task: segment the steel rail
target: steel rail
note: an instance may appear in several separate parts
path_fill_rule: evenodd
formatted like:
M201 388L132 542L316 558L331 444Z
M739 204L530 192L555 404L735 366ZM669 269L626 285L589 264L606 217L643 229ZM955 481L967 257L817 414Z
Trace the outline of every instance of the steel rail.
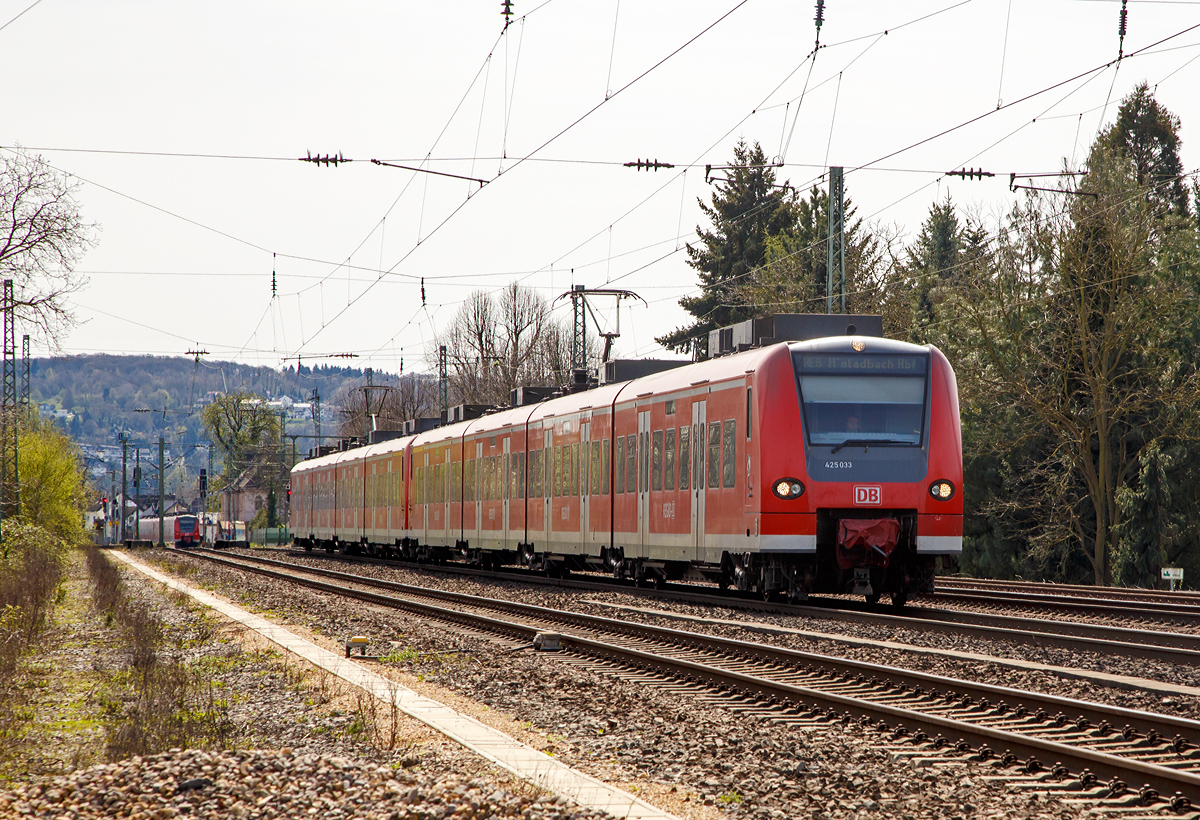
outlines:
M819 664L839 677L870 672L891 677L903 688L929 686L935 690L921 697L963 699L959 692L1019 700L1080 713L1080 719L1106 724L1127 719L1137 721L1148 739L1178 730L1200 737L1200 722L937 676L923 673L659 627L446 591L424 588L239 555L250 564L210 555L199 556L216 563L393 608L413 609L436 617L499 630L529 638L546 627L498 620L493 612L476 614L335 585L291 574L298 572L476 607L489 607L621 634L631 634L692 648L699 646L735 659L757 656L760 662L793 666ZM1034 772L1053 759L1055 768L1086 770L1103 777L1128 777L1132 773L1161 795L1184 789L1187 795L1200 795L1200 774L1032 736L742 672L684 658L666 657L634 647L623 647L581 635L567 635L568 643L642 667L648 665L677 677L698 678L720 688L731 689L779 703L814 703L823 710L843 710L872 721L901 720L909 733L947 732L979 747L980 760L995 754L989 742L1005 749L1006 758L1018 752L1027 758L1026 768ZM1175 749L1179 752L1195 744L1176 741ZM267 565L282 566L288 573L271 570ZM1124 740L1138 736L1127 729Z

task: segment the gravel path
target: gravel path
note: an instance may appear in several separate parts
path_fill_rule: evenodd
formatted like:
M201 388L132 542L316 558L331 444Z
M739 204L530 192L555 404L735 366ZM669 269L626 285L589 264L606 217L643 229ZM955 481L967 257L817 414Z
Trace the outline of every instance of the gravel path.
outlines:
M1093 809L1042 795L1023 793L990 779L990 769L972 764L920 768L892 750L873 730L824 726L791 729L641 685L630 684L545 655L506 652L494 643L424 622L408 614L341 599L172 554L160 562L165 568L188 573L192 580L335 648L348 634L365 634L373 640L370 652L391 655L375 669L489 723L591 775L619 785L680 816L757 818L810 817L847 818L866 812L909 818L996 817L1062 818L1096 816ZM564 606L567 597L557 592L508 589L504 596ZM422 575L423 583L468 591L478 583L441 577L435 585ZM373 571L396 578L409 571L384 568Z

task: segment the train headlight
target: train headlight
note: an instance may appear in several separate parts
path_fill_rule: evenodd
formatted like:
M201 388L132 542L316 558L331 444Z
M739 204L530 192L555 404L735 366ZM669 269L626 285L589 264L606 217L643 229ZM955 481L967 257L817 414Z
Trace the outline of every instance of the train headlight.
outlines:
M784 478L777 481L772 488L774 494L778 497L785 500L790 500L801 497L804 492L804 486L799 480L792 478Z
M944 480L939 480L930 485L929 491L932 498L936 500L945 501L953 497L955 490L954 486L951 482Z

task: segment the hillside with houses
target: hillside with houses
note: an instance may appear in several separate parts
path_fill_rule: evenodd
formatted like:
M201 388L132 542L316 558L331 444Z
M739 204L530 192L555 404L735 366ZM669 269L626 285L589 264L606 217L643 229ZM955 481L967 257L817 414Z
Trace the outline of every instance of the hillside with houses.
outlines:
M165 472L163 485L169 502L194 508L198 494L201 468L214 475L208 439L201 417L202 410L221 394L243 392L261 396L266 407L283 418L289 451L293 446L301 458L313 444L315 404L319 398L324 433L335 433L341 418L339 402L368 378L364 369L316 364L275 368L183 357L94 355L31 359L29 400L44 417L53 419L72 435L82 451L93 486L111 501L121 494L123 438L130 443L124 453L129 502L145 509L158 506L158 441L163 438ZM396 381L391 374L373 373L375 383L386 384Z

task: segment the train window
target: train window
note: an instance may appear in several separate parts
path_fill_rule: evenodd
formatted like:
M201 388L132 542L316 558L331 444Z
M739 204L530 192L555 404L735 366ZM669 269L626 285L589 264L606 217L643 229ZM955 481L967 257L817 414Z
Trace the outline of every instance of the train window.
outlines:
M626 481L627 491L631 493L637 492L638 484L638 443L637 439L633 434L627 437Z
M506 498L513 499L517 497L517 459L516 454L509 454L504 456L504 460L506 465Z
M663 464L664 460L663 441L663 431L657 430L652 433L652 482L651 489L655 491L661 491L663 487Z
M526 454L523 450L517 454L517 479L517 496L519 500L525 498Z
M709 489L719 488L721 477L721 422L711 422L708 426L707 485Z
M665 431L664 458L664 489L670 491L675 490L675 442L676 432L675 428L670 428Z
M562 457L562 446L556 446L554 449L554 462L553 469L554 473L553 486L554 498L561 498L563 494L562 489L562 474L563 470Z
M920 445L923 433L928 355L813 355L796 352L793 359L801 394L805 428L811 445L838 445L850 440L895 445Z
M576 497L580 495L580 445L577 443L571 446L571 495Z
M728 488L734 487L736 482L736 420L731 419L724 422L723 441L723 459L722 482L723 487Z
M674 415L676 411L676 400L670 400L665 403L665 415Z
M534 488L534 497L539 498L543 497L543 477L544 475L542 450L534 450L532 454L531 470Z
M610 471L610 442L606 438L602 443L601 483L601 494L605 495L609 495L610 485L609 473Z
M615 493L622 494L625 492L625 437L617 437L615 447Z
M591 445L590 462L590 490L592 495L600 494L601 480L600 476L601 462L600 451L601 441L593 441Z
M681 427L679 430L679 455L678 462L679 490L687 490L690 488L691 455L690 448L690 427Z
M748 387L746 395L746 438L748 442L752 437L752 422L753 414L752 391L752 387Z

